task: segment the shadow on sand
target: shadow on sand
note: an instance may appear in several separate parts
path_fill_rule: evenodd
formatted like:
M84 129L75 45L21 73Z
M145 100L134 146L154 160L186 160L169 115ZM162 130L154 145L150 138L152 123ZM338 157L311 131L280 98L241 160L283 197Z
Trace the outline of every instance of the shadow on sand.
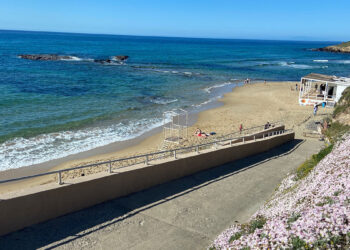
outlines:
M291 153L303 143L303 140L295 140L266 152L230 163L170 182L121 198L110 201L67 215L42 223L29 227L14 233L9 234L0 238L0 249L36 249L42 247L49 249L61 246L67 243L75 240L124 220L150 208L187 194L191 192L256 166L262 163Z

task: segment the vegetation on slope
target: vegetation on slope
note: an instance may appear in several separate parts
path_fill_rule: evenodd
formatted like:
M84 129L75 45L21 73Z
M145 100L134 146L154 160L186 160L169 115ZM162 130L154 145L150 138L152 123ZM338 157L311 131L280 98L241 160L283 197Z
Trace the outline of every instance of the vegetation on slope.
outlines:
M343 119L338 119L350 114L350 87L344 91L338 104L333 113L333 121L329 121L329 127L323 132L331 144L326 147L306 161L292 174L283 180L273 197L254 215L249 223L234 225L218 236L210 248L211 249L318 249L341 249L350 247L350 126L342 123L350 122L350 117Z

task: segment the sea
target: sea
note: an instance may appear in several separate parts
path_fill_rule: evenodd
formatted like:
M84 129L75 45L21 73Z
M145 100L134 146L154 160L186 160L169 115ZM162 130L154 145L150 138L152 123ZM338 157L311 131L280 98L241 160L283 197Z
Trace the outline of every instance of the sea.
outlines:
M32 165L88 150L115 142L128 140L139 136L163 124L163 113L172 109L181 108L191 112L196 112L209 103L213 103L225 93L249 78L252 82L265 80L270 81L297 80L310 72L343 76L350 76L350 55L312 51L312 48L324 47L338 42L283 41L255 40L178 38L60 33L15 31L0 31L0 171ZM33 61L20 58L19 54L53 54L70 56L69 59L54 61ZM95 63L94 59L112 59L117 55L128 55L129 59L123 63L116 61L107 64Z

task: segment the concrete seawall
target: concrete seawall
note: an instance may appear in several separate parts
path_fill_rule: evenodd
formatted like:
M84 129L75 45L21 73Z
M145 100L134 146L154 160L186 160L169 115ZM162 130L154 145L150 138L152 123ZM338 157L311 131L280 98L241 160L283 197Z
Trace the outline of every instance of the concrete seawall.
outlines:
M130 168L118 173L109 174L105 173L99 175L80 178L64 185L60 186L52 184L40 187L10 196L0 197L0 235L4 235L31 225L35 224L95 205L99 203L127 195L136 192L176 179L201 171L256 154L263 152L275 147L283 144L294 139L294 132L291 132L262 139L225 147L215 150L210 150L204 151L200 154L191 154L186 157L169 161L165 161L160 164L140 167Z

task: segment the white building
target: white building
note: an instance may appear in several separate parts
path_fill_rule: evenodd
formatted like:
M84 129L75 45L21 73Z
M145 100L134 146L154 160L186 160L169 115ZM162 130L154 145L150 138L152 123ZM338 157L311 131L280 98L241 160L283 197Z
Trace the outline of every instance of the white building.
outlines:
M350 78L343 77L331 76L320 74L312 73L308 75L301 78L301 82L299 88L299 105L307 105L322 104L329 107L333 107L340 98L343 92L346 88L350 86Z

